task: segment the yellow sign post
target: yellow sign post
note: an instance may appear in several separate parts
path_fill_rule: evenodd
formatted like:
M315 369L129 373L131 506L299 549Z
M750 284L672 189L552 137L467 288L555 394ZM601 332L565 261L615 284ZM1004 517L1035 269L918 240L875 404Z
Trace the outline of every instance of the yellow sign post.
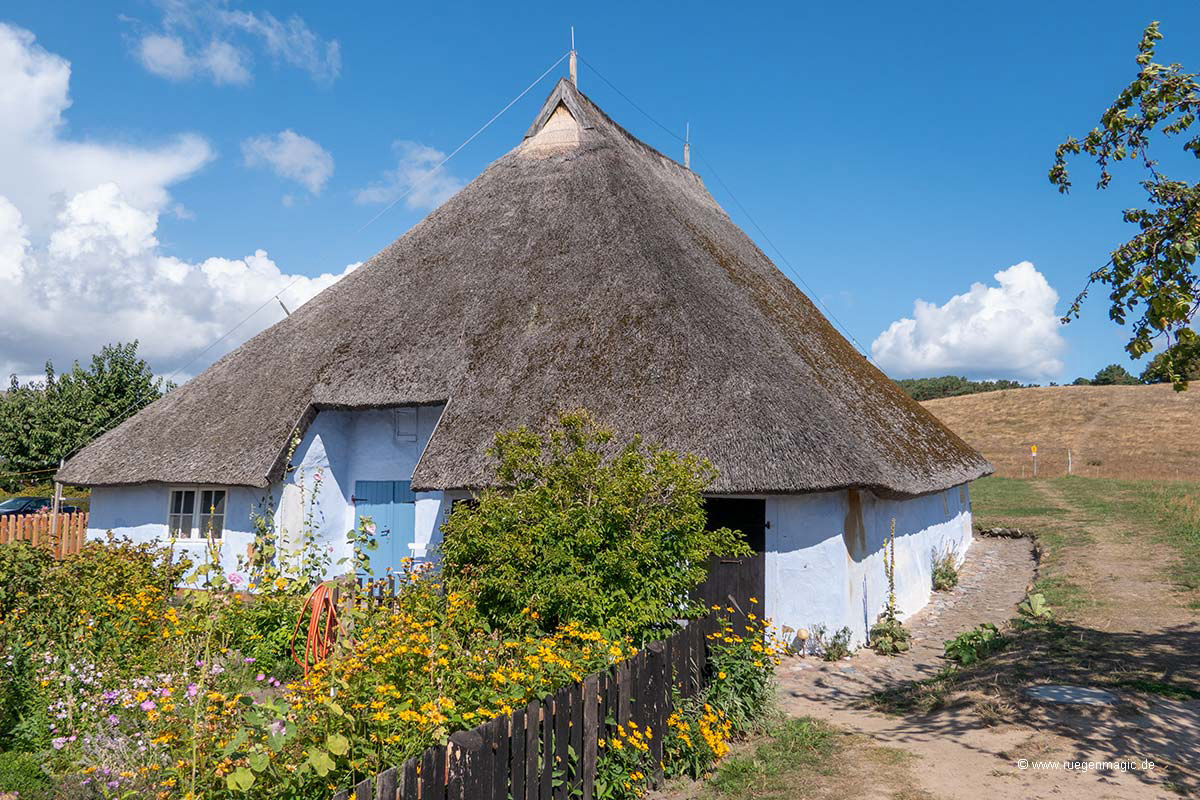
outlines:
M1031 445L1031 454L1033 462L1033 477L1037 477L1037 457L1038 449L1036 444Z

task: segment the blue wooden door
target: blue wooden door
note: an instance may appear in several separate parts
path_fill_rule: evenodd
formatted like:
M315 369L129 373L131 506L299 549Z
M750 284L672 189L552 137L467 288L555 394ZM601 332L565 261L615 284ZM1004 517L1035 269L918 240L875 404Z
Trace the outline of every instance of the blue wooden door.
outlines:
M356 526L363 517L370 517L376 526L377 549L370 553L372 571L376 578L385 577L389 566L393 572L401 571L401 560L411 556L411 545L415 540L415 496L411 490L409 481L356 481L354 495Z

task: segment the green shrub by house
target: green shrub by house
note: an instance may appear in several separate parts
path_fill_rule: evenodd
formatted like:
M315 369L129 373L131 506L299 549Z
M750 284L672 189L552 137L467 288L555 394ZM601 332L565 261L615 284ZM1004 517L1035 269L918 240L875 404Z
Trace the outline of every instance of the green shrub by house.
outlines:
M728 528L708 532L701 491L715 478L715 470L704 460L645 445L638 437L618 448L611 433L584 412L563 414L559 426L542 437L524 428L498 435L490 454L496 459L499 488L482 491L475 507L455 508L443 529L442 566L448 588L473 596L486 619L497 628L510 631L535 627L548 632L569 621L643 638L671 628L674 620L696 610L686 605L689 590L704 579L710 555L749 555L748 546Z

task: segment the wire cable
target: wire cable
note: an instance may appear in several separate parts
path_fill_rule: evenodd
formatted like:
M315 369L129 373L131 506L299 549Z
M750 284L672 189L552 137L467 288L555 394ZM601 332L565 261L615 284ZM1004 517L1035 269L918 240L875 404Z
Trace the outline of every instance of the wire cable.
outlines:
M355 233L360 233L370 225L392 209L395 205L437 174L442 167L483 132L538 84L568 56L569 52L561 56L530 84L482 126L420 178L412 183L407 189L395 198L384 208L360 227Z

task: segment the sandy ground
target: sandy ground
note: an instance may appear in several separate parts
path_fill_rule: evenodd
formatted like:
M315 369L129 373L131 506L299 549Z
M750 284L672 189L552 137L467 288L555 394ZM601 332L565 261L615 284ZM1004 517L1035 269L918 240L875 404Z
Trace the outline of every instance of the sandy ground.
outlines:
M913 772L921 790L936 798L1170 798L1187 796L1199 786L1195 769L1200 760L1200 701L1175 701L1135 692L1121 692L1115 707L1052 705L1031 701L998 676L995 693L978 686L952 697L946 707L932 713L887 714L874 710L868 696L877 691L934 675L943 667L942 641L985 621L1002 624L1012 616L1036 570L1030 540L978 538L970 553L957 589L941 596L907 622L915 635L912 652L896 659L865 652L835 664L794 657L778 669L780 704L787 714L809 716L866 736L879 745L901 748L920 759ZM1146 575L1138 567L1106 572L1104 564L1127 563L1127 551L1090 554L1088 564L1115 602L1104 604L1109 630L1162 632L1174 625L1194 622L1194 615L1167 613L1150 623L1146 615L1147 587L1157 585L1154 564L1141 559ZM1042 666L1022 675L1021 684L1053 681L1053 660L1047 655ZM1069 762L1108 762L1121 760L1136 762L1136 769L1080 769ZM1161 597L1163 611L1175 605ZM1052 762L1053 768L1033 762Z

